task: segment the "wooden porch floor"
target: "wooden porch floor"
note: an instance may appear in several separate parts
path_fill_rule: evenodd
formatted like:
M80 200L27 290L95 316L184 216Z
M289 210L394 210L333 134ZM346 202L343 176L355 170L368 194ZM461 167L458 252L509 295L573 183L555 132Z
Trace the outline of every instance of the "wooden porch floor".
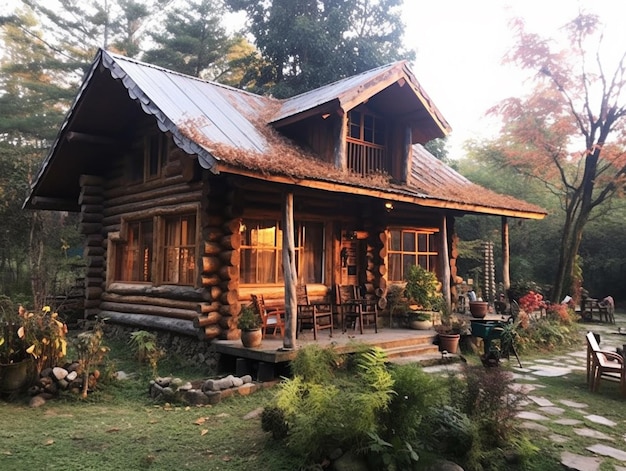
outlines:
M437 346L432 343L437 333L433 330L417 330L393 328L381 328L377 333L368 329L362 334L352 331L344 333L339 330L335 330L331 338L327 330L318 333L318 339L314 341L312 331L302 332L296 340L296 348L292 350L282 350L283 342L280 336L267 335L259 348L245 348L240 341L217 340L213 342L215 351L220 354L220 371L225 372L234 372L238 374L257 373L259 377L264 376L259 367L268 369L268 374L287 374L289 362L294 359L299 349L309 344L316 343L322 347L333 346L338 353L351 353L357 351L362 344L379 347L384 350L391 361L399 358L416 357L427 359L441 358Z

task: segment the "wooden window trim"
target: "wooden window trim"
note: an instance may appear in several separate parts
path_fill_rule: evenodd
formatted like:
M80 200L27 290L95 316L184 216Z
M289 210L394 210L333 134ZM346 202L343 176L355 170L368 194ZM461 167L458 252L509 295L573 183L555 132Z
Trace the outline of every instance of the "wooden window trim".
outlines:
M420 257L426 257L427 263L431 257L439 258L439 250L437 250L437 240L436 235L441 231L437 228L411 227L391 227L388 229L387 244L387 253L389 268L388 270L390 282L400 282L404 281L404 265L401 263L401 280L391 279L391 276L394 271L391 266L391 259L393 254L399 254L401 258L406 255L410 256L414 254L417 265ZM415 251L403 250L403 246L399 251L392 248L392 232L400 231L400 243L403 244L403 233L413 233L415 237ZM421 251L419 247L419 235L426 235L428 246L426 251ZM438 268L436 263L431 267L429 262L425 268L436 273ZM428 240L432 240L433 248Z

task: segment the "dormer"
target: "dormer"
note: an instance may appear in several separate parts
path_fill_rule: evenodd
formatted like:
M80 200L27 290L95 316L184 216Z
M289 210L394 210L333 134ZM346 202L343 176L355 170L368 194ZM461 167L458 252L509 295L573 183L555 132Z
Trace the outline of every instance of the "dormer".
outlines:
M417 143L424 144L433 139L446 136L451 129L419 84L405 62L397 62L328 85L284 101L270 124L283 134L316 153L320 159L363 176L383 172L389 174L397 183L406 183L410 164L411 146Z

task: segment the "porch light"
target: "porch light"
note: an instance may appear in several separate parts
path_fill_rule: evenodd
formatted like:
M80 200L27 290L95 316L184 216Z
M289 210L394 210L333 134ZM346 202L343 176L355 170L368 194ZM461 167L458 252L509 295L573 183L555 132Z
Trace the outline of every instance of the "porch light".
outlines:
M393 210L394 209L393 204L392 202L385 202L385 205L384 205L387 212L389 212Z

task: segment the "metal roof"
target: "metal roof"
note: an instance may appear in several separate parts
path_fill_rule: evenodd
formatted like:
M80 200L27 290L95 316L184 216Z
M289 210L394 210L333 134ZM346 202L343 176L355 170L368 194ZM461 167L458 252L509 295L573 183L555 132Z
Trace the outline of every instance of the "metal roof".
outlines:
M52 204L56 193L64 192L64 198L73 198L71 190L61 190L63 183L51 184L59 177L58 173L47 175L57 158L66 183L77 184L81 169L67 168L69 156L63 152L64 138L70 130L79 129L89 115L81 114L81 103L90 100L98 106L107 107L95 99L107 83L121 83L116 92L121 97L125 89L131 99L139 103L144 113L154 116L161 131L171 133L176 144L187 153L198 156L200 164L211 171L252 172L259 178L270 180L275 176L287 177L292 184L310 185L314 182L336 183L339 190L349 192L351 187L368 190L383 197L413 198L415 203L436 207L446 207L495 214L509 214L521 211L524 217L541 217L546 213L542 209L511 197L497 194L472 183L436 159L421 146L414 146L410 173L407 184L401 185L376 177L363 177L321 161L275 131L271 123L335 100L343 106L351 106L401 81L400 87L410 86L413 107L417 103L428 112L425 116L443 132L449 130L449 126L421 88L404 62L387 65L286 100L280 100L256 95L234 88L188 76L101 50L87 73L54 143L40 170L25 206L52 209L68 209L67 203ZM112 122L105 115L99 123L100 128L126 125ZM109 71L112 81L99 72L101 67ZM101 110L92 106L85 114ZM42 181L46 181L45 191L41 189ZM45 205L36 199L50 201Z

